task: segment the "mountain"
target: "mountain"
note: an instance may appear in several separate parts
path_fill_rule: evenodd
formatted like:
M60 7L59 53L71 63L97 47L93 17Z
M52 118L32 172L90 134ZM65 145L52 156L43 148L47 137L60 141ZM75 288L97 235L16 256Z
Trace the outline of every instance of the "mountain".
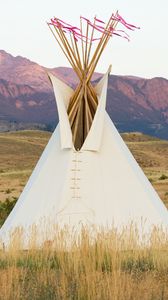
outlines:
M0 131L29 128L54 129L58 119L56 111L56 107L53 93L51 85L47 76L47 70L74 87L78 81L72 69L64 67L49 69L43 67L27 59L20 56L14 57L0 49ZM119 130L122 132L127 131L137 131L157 136L163 138L168 139L168 80L161 78L146 79L132 76L122 76L110 75L109 80L107 102L107 111ZM93 79L96 83L101 74L95 73Z
M14 57L3 50L0 50L0 79L14 83L17 85L27 85L39 92L51 92L52 88L47 76L47 71L50 71L62 80L69 83L73 86L77 84L78 80L74 72L71 68L61 67L50 69L45 68L39 65L38 64L20 56ZM93 79L95 80L101 76L101 74L95 73Z
M138 131L160 137L168 139L168 80L161 78L144 79L142 78L135 78L127 76L116 76L112 75L109 79L108 95L107 104L107 109L112 119L115 121L116 125L120 131Z

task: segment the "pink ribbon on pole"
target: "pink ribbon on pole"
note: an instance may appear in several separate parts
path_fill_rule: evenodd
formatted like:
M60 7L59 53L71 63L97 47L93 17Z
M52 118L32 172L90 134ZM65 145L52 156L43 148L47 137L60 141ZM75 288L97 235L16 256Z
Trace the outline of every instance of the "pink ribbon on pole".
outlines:
M68 33L69 32L73 34L75 40L78 41L78 37L80 38L83 36L79 33L75 31L78 30L80 33L80 29L79 28L75 26L71 26L71 25L59 19L53 18L55 19L51 19L51 23L48 24L51 25L52 25L62 29L64 33Z
M51 21L52 25L53 25L59 28L59 27L63 27L63 26L60 22L55 19L51 19Z
M115 21L117 21L124 25L127 29L132 30L136 29L140 29L140 27L138 27L132 24L126 22L125 19L118 14L115 16L113 13L111 19Z
M89 25L98 31L102 33L108 33L109 31L104 28L104 27L92 24L93 23L89 23Z
M91 23L90 20L82 16L80 16L80 18L88 22L89 23Z
M128 23L118 14L119 19L121 20L123 24L127 24L126 25L136 29L140 29L140 27L138 27L132 24Z
M51 23L47 24L52 25L59 29L61 28L61 29L64 33L68 33L73 34L75 41L78 41L78 39L82 40L83 42L96 41L101 39L101 37L93 38L84 36L81 32L81 29L75 26L73 26L58 18L55 17L51 19ZM80 19L82 19L87 22L87 24L102 34L106 34L110 36L114 35L119 36L128 40L129 42L129 35L123 30L115 30L113 26L114 25L109 26L107 30L104 26L101 25L105 24L105 22L95 17L94 18L94 23L93 23L88 19L80 15ZM117 13L116 15L112 14L111 19L122 24L123 25L130 30L139 29L141 28L127 22L126 21L122 16Z
M54 18L54 20L55 20L62 24L63 27L65 25L71 28L73 28L80 31L81 30L77 27L75 26L70 25L72 24L67 23L62 20L58 18Z
M95 21L100 23L105 24L105 22L95 17L95 19L94 17Z
M118 31L114 31L113 34L117 36L121 37L129 41L130 41L129 37L127 36L122 35L118 33L116 32Z

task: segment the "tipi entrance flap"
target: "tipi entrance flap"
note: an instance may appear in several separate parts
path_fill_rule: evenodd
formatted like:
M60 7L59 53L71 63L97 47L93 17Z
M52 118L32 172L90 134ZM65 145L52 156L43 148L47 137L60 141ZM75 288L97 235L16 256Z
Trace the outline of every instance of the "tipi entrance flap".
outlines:
M69 119L67 114L67 110L69 103L69 101L74 92L74 90L57 78L50 73L48 73L48 75L50 79L53 86L56 101L57 105L58 113L59 117L60 133L61 145L61 149L72 148L73 143L72 142L72 134L70 126Z

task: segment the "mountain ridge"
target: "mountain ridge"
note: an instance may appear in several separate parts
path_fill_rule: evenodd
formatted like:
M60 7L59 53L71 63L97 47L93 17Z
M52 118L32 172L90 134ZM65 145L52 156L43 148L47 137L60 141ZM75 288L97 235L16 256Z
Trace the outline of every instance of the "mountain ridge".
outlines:
M47 76L48 71L72 87L76 86L78 80L72 69L64 67L52 68L46 68L39 65L38 64L20 56L15 57L1 49L0 52L0 131L3 131L1 124L14 122L17 130L17 125L22 123L22 127L28 128L26 124L38 124L44 128L53 130L58 120L54 96L50 82ZM117 127L121 132L126 131L138 131L149 134L168 139L168 80L161 77L156 77L149 79L128 75L110 75L109 78L107 98L107 111ZM102 75L99 73L94 73L93 82L97 82Z

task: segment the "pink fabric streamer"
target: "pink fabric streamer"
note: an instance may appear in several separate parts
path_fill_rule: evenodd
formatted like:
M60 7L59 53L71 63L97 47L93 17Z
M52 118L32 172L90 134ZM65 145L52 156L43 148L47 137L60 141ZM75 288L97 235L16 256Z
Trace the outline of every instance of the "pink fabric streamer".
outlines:
M59 19L54 18L54 19L55 20L51 19L51 23L48 24L53 25L57 27L58 28L60 28L61 27L64 33L65 33L69 32L73 34L75 40L78 41L78 37L79 38L85 37L83 36L79 33L80 32L80 31L80 29L74 26L72 26L65 22ZM77 30L79 31L79 32L78 32L75 31ZM69 26L64 26L67 25ZM64 25L62 24L66 24Z
M120 31L114 30L114 28L112 27L108 29L110 30L105 29L103 26L97 25L92 24L89 20L83 17L80 17L83 19L87 21L89 25L101 33L111 34L109 35L112 36L113 34L117 36L119 36L128 40L129 41L130 41L129 39L129 35L122 30ZM100 40L100 38L93 38L92 41ZM122 35L119 33L117 32L121 32L125 34L123 35Z
M80 16L80 18L88 22L89 23L91 23L90 20L82 16Z
M121 32L125 34L125 35L129 37L129 34L123 30L114 30L117 32Z
M105 22L95 17L95 19L94 17L95 21L100 23L105 24Z
M74 29L80 31L80 29L78 27L74 26L73 26L59 19L55 18L50 20L52 21L50 22L54 22L52 23L58 26L62 26L60 27L67 29L65 28L69 29L73 29L72 30Z
M118 33L115 31L112 33L117 36L121 37L127 40L128 41L130 41L129 37L127 36L122 35Z
M52 19L51 20L52 25L55 25L57 27L63 27L63 26L59 21Z
M113 13L111 19L115 21L117 21L124 25L127 29L132 30L136 29L140 29L140 27L138 27L132 24L128 23L118 14L115 16Z
M131 27L136 29L140 29L140 27L138 27L132 24L127 23L122 17L118 14L119 19L125 24Z
M67 23L62 20L58 18L54 18L54 20L55 20L62 24L63 25L65 25L71 28L75 28L75 29L80 31L80 29L78 27L74 26L70 25L72 24Z
M58 18L54 17L49 24L62 29L64 33L72 33L75 40L76 41L78 41L78 39L82 40L84 42L92 41L96 41L101 39L101 37L95 38L86 38L86 36L82 35L81 30L81 29L75 26L73 26ZM123 30L115 30L112 25L107 29L101 25L95 24L96 22L101 24L105 24L105 22L95 17L94 20L94 24L88 19L80 15L80 19L82 19L86 21L89 26L90 26L102 34L107 34L112 37L113 34L120 37L127 39L129 42L129 35ZM126 22L124 18L123 18L117 13L116 15L112 14L111 19L115 21L119 22L125 26L125 27L130 30L139 29L141 28L131 24Z
M105 29L105 28L101 26L95 25L91 23L89 23L89 25L98 31L102 33L106 33L104 32L108 33L110 31L106 30Z
M59 21L59 22L71 27L71 24L69 24L60 19L55 17L54 20Z

